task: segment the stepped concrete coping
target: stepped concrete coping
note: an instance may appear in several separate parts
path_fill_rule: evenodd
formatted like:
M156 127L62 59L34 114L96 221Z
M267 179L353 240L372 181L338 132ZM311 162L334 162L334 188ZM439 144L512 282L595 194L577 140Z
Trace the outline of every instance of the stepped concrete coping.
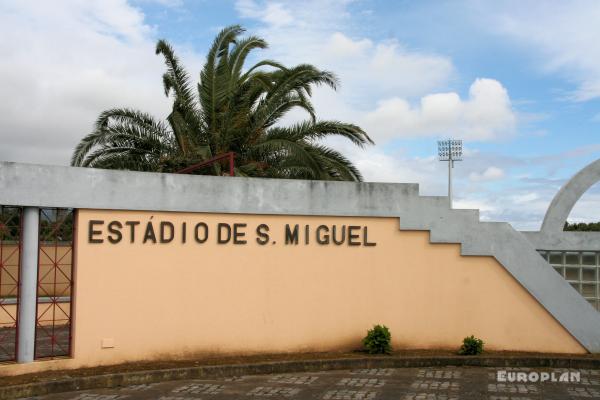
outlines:
M515 230L510 224L501 222L479 222L477 211L449 209L448 197L419 196L417 184L371 183L267 179L166 174L10 163L2 162L0 166L0 204L24 206L86 208L95 209L262 214L384 217L399 217L401 230L428 230L432 238L448 243L460 243L462 255L492 256L560 323L591 353L600 353L600 314L545 261L523 234Z

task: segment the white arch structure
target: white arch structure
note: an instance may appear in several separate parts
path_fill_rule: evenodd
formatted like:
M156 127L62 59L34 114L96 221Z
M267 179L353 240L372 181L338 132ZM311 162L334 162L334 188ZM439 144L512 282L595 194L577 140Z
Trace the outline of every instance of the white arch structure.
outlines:
M587 190L600 181L600 158L582 169L569 180L559 191L553 199L547 211L540 232L524 232L535 247L540 250L582 250L600 251L600 232L581 232L563 231L565 223L576 203Z
M600 182L600 158L585 167L569 180L559 191L552 201L546 213L541 230L543 232L553 232L562 231L565 223L573 208L582 195L597 182Z

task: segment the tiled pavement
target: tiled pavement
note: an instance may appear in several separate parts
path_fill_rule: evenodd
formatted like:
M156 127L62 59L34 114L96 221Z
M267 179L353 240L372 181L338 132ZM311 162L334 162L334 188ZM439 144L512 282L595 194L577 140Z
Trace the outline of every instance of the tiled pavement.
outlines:
M439 400L486 399L490 400L587 399L600 399L600 370L572 370L581 372L580 383L522 383L496 382L496 368L456 367L441 367L439 368L367 369L348 371L335 371L273 375L248 376L188 381L173 381L116 388L64 393L31 398L37 400L134 400L142 399L165 400L277 399L370 400ZM542 369L513 368L506 370L526 372L533 371L542 373ZM566 370L544 370L550 372L563 372Z

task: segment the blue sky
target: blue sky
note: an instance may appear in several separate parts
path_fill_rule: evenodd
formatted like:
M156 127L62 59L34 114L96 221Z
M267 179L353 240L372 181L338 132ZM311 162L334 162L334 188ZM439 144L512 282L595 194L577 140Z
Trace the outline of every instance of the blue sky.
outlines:
M380 0L306 1L275 1L265 0L211 1L145 0L61 1L48 5L37 2L0 2L0 46L5 56L0 63L0 83L5 91L0 100L0 159L35 163L67 164L74 144L88 131L99 112L112 106L123 105L142 109L164 118L169 103L162 93L160 76L164 67L152 49L159 37L171 42L195 80L202 65L204 54L218 30L235 22L270 42L270 48L255 55L253 61L269 57L291 65L306 62L338 73L342 85L339 91L316 90L314 100L320 118L350 121L362 125L375 140L377 145L362 151L336 140L328 143L345 152L358 166L369 181L420 182L423 195L443 195L446 190L445 166L435 159L437 138L453 137L465 139L465 160L456 166L456 207L480 208L484 219L508 221L521 229L537 229L554 194L567 178L600 156L600 40L600 2L590 1L561 2L513 1L386 1ZM600 187L596 186L584 196L572 214L571 220L599 220ZM291 113L285 124L305 117L300 113Z

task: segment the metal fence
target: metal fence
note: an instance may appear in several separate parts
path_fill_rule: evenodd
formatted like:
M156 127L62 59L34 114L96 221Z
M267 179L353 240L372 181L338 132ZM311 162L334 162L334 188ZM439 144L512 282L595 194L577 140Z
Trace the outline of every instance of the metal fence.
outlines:
M21 244L20 240L21 236L21 209L17 207L12 207L0 206L0 362L11 361L15 361L16 357L17 339L18 335L17 330L18 326L20 262Z
M35 359L71 356L71 343L72 307L71 297L73 284L73 258L74 214L72 209L52 208L45 208L40 210L39 228L39 248L38 269Z

